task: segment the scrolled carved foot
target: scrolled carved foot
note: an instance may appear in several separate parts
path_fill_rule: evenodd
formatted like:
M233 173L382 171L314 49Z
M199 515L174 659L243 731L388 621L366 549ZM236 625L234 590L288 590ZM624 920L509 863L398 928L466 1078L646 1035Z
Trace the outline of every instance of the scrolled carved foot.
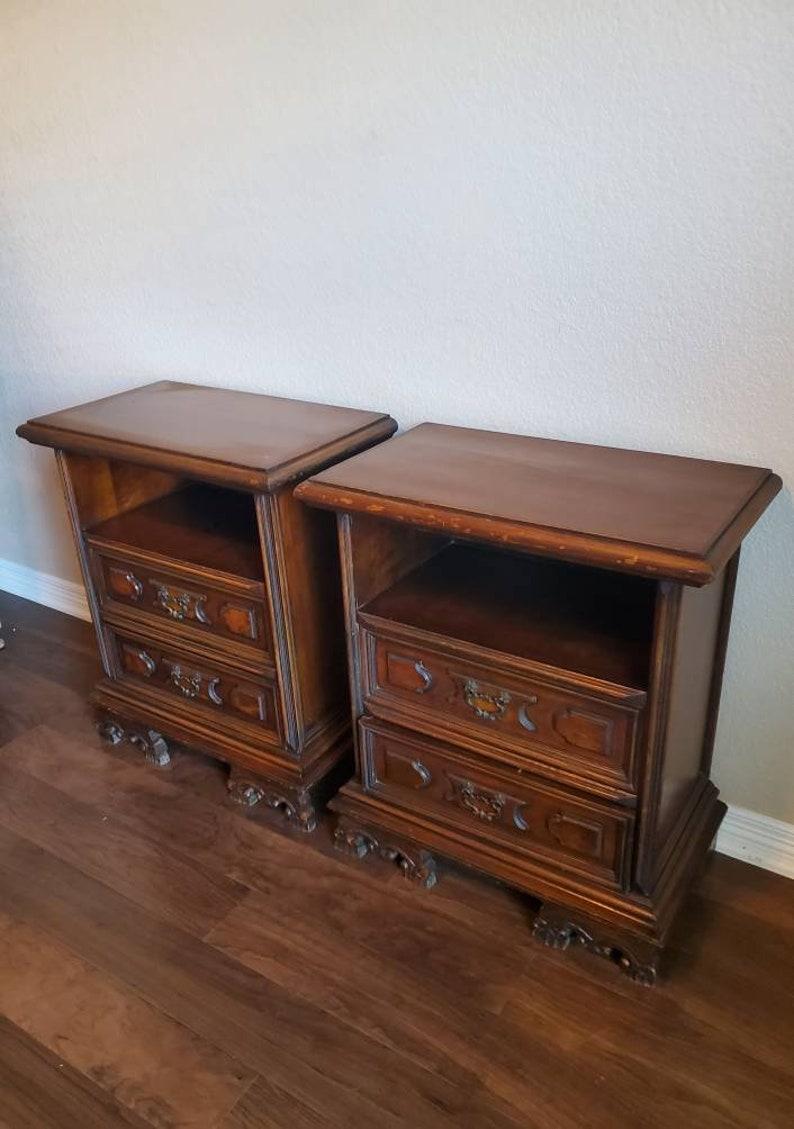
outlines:
M313 832L317 826L317 818L316 811L311 794L307 791L302 791L297 793L289 799L281 797L276 797L276 803L269 806L281 807L288 819L293 820L301 830L307 833Z
M387 861L396 862L407 879L424 888L432 888L436 883L437 877L435 860L429 852L405 843L399 843L384 840L368 829L359 828L340 821L334 833L334 844L337 849L356 858L361 859L374 852Z
M568 948L574 935L571 925L558 926L539 914L534 923L532 932L535 939L547 947L562 951Z
M595 955L613 962L635 982L644 986L652 986L656 983L660 953L657 947L640 939L630 942L598 936L590 925L586 926L569 919L563 911L549 910L544 906L538 914L533 925L533 936L545 946L559 950L566 950L572 944L579 944Z
M334 831L334 846L340 853L344 853L358 859L362 859L377 847L376 841L363 832L339 825Z
M227 786L230 799L235 803L246 808L253 807L263 799L264 791L260 786L243 778L231 777Z
M171 765L171 756L167 742L161 733L152 729L147 729L139 731L128 732L127 737L130 743L137 749L143 752L148 763L159 768L165 768Z
M268 808L281 811L287 819L293 822L302 830L308 833L314 831L317 825L316 812L311 795L308 791L285 794L268 788L263 782L234 773L228 780L228 792L232 801L246 808L251 808L261 803Z
M651 987L656 984L658 973L658 962L642 963L624 950L618 960L619 967L636 983L642 986Z
M118 745L124 738L124 730L120 724L110 719L105 719L97 722L97 730L100 737L110 745Z

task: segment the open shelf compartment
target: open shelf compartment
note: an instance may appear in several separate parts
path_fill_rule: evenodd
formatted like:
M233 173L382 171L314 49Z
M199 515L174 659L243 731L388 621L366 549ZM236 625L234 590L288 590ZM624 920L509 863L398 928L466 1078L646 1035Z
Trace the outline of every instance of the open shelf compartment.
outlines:
M452 542L362 606L360 612L365 622L371 617L543 664L563 672L574 672L633 689L648 689L655 604L656 584L650 580L488 547Z
M147 550L168 561L182 562L262 583L264 576L253 498L249 495L203 483L188 483L173 491L85 527L86 538L93 544Z

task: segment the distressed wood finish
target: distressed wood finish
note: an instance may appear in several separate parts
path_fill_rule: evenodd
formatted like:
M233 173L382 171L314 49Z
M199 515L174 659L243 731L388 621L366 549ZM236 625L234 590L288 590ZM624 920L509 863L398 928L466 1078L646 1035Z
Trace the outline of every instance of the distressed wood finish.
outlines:
M231 764L229 796L247 808L259 803L279 809L306 831L316 826L314 806L349 774L351 737L344 682L344 640L334 519L293 499L290 483L389 436L396 426L390 416L163 381L26 423L17 432L32 441L55 447L105 674L93 691L102 735L112 744L126 738L160 768L171 764L171 740L193 745Z
M768 470L429 425L424 426L299 485L298 498L337 511L357 740L357 776L331 803L339 814L338 847L354 855L386 854L423 885L435 883L434 851L532 893L544 903L534 933L555 949L578 945L613 960L642 984L652 983L681 905L725 812L709 773L740 541L780 487L780 480Z

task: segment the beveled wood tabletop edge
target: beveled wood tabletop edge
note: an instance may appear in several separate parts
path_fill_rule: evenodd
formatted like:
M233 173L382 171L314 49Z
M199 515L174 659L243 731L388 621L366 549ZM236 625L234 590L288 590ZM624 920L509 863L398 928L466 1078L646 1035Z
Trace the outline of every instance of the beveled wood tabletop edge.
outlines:
M694 587L702 587L713 581L730 558L743 537L781 488L780 477L767 470L767 476L704 556L576 532L526 524L481 514L470 513L357 490L309 478L296 488L296 497L320 508L346 511L413 525L431 532L443 532L459 538L483 542L572 562L659 579L669 579Z
M327 468L342 457L359 453L395 432L398 424L391 416L384 414L339 438L286 461L267 471L228 462L90 434L45 424L30 420L16 427L16 434L33 444L85 455L96 455L185 474L196 480L251 492L270 493L290 483Z
M717 537L706 553L707 558L711 561L717 575L733 555L745 537L783 487L782 477L766 468L766 476L737 513L734 518Z

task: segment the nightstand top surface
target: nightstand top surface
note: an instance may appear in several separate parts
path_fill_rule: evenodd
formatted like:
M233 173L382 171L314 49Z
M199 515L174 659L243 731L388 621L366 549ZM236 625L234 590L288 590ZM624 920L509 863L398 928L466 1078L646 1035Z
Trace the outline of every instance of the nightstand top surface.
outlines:
M780 488L780 479L769 470L748 466L423 423L389 442L324 471L299 488L299 496L314 504L389 518L448 534L638 574L674 578L695 586L709 582L735 551L745 535Z
M273 489L391 434L397 426L389 416L378 413L264 395L163 380L29 421L18 429L18 434L38 444L178 470L197 478L262 491Z

